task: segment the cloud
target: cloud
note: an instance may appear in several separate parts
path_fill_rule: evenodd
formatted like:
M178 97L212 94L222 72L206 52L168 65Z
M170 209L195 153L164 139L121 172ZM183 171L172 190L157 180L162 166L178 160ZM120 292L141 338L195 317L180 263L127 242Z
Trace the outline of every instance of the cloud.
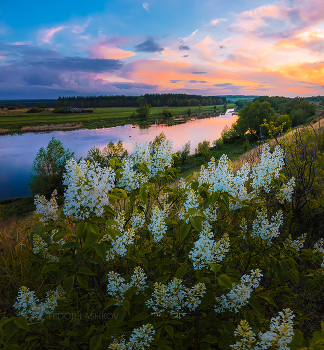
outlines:
M181 82L183 80L170 80L170 83L174 84L175 83Z
M226 47L223 45L219 45L219 49L224 49Z
M221 22L223 22L227 20L226 18L216 18L218 19L211 20L210 24L214 26Z
M190 55L184 55L181 57L188 57Z
M190 50L189 46L187 45L180 45L179 48L181 50Z
M55 33L56 33L66 28L65 26L58 26L60 27L56 27L48 29L42 31L43 37L42 36L41 41L45 43L50 44L53 37Z
M191 72L191 74L205 74L208 72L204 72L196 71L195 72Z
M202 83L209 83L206 81L199 81L195 80L191 80L188 82L193 84Z
M148 90L153 91L151 90L157 91L157 85L148 84L142 83L126 83L118 82L116 83L112 83L108 84L122 90L128 90L141 89Z
M63 57L65 58L58 59L52 58L29 62L29 66L37 68L38 67L46 67L52 69L59 70L78 71L95 73L112 72L121 69L124 63L119 60L113 59L95 59L76 57Z
M159 44L155 42L153 38L148 38L147 40L140 44L135 46L135 51L140 52L150 52L154 53L156 52L160 52L164 50L164 48L159 45Z
M149 4L147 3L143 3L143 8L147 11L149 11Z

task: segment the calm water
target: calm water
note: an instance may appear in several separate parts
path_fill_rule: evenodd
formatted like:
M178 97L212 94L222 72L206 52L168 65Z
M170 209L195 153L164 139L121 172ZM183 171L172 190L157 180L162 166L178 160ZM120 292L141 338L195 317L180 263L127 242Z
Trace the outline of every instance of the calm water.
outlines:
M19 135L12 135L0 136L0 200L8 198L27 196L29 195L27 186L30 170L38 150L42 147L46 148L50 139L54 136L62 142L65 148L68 148L75 152L76 158L85 157L89 149L94 146L98 147L102 150L110 141L116 142L121 139L125 148L132 153L136 141L137 142L151 141L163 131L167 138L173 141L174 152L180 150L185 143L190 140L192 153L199 143L204 140L208 140L212 141L219 138L223 129L226 125L230 126L235 121L237 117L232 115L233 110L229 109L225 115L203 119L190 120L186 123L172 126L160 125L153 125L147 129L141 129L137 126L128 125L102 129L65 131L57 131L46 133L27 133Z

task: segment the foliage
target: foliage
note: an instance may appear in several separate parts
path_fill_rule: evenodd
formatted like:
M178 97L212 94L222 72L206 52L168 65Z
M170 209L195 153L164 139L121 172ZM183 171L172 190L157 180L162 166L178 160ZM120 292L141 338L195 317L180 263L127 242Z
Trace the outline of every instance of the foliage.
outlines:
M150 116L151 106L151 105L146 104L142 104L137 110L136 108L136 112L140 117L147 118Z
M219 138L221 139L217 139L213 141L213 146L216 148L221 148L224 143L224 142L223 138Z
M277 127L283 125L283 131L286 131L292 127L292 121L290 119L288 114L284 114L286 115L279 115L276 120Z
M80 108L62 107L56 107L53 111L53 113L69 114L76 113L91 113L94 111L92 110L83 110Z
M119 161L128 155L128 151L123 147L123 143L120 139L116 144L111 141L107 145L101 152L100 149L96 147L91 148L88 152L87 157L84 159L88 160L93 163L97 163L102 167L109 166L109 161L114 158L117 157Z
M224 144L225 143L233 143L239 136L237 129L238 124L236 123L234 123L230 129L227 125L226 125L222 131L221 134L221 138Z
M29 109L28 108L27 113L39 113L43 111L45 109L43 108L37 107L33 107Z
M164 108L162 112L162 115L166 118L171 118L173 115L173 111L169 109L165 108Z
M41 147L34 160L29 180L29 189L32 195L41 194L49 198L54 190L57 189L59 195L63 195L64 189L62 183L63 174L65 170L65 165L66 161L74 156L74 152L64 148L63 144L53 136L46 148Z
M195 150L195 154L199 154L204 156L205 160L207 160L207 159L210 154L210 141L206 140L205 140L202 142L198 143L198 145L196 149Z
M248 102L243 108L238 111L239 117L237 121L237 130L240 135L244 135L248 130L251 135L257 135L257 136L262 134L261 127L262 122L263 122L265 118L267 122L273 121L275 117L275 111L271 107L270 102L264 102L260 103L258 99L257 101L253 102Z
M186 160L190 154L190 141L189 141L183 145L182 149L179 153L180 158L181 160L181 164L184 164Z
M323 300L324 240L311 241L307 247L304 237L289 237L289 228L295 197L299 195L298 178L294 179L287 170L284 150L279 146L262 145L260 156L253 164L244 163L236 173L224 154L217 162L213 158L194 178L190 177L169 188L168 183L173 177L171 143L162 135L152 144L136 145L135 152L123 162L113 158L108 169L84 162L79 164L72 160L67 163L65 200L64 207L58 210L54 197L38 207L35 218L38 222L30 235L30 248L33 256L29 258L28 271L40 281L32 286L21 285L14 308L17 315L7 314L1 319L1 346L10 349L19 348L30 349L56 346L71 349L231 349L277 349L318 349L324 342L324 326L319 330L324 314L318 309ZM315 314L321 319L308 328ZM309 302L319 297L319 304ZM65 221L70 221L70 227L66 227Z
M209 105L222 105L227 102L226 97L214 96L205 96L190 94L176 94L171 93L167 94L146 94L142 96L126 96L122 95L110 96L88 96L84 97L80 96L74 97L59 97L57 101L57 106L60 107L71 107L70 106L82 108L96 107L139 107L140 105L151 104L152 107L166 106L170 107L189 106L197 106L200 104L204 106Z

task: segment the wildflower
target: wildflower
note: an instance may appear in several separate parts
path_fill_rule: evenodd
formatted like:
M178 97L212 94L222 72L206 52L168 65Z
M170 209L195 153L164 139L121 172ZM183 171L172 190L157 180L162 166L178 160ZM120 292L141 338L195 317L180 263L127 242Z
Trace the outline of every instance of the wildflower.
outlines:
M153 238L156 243L160 242L161 240L164 236L167 230L167 226L165 222L165 218L167 214L166 210L162 209L155 205L153 205L152 210L151 218L151 222L148 226L148 230L152 233Z
M144 227L145 223L145 216L144 212L140 212L136 207L133 212L130 220L130 224L131 226L135 231L140 229Z
M270 244L272 239L279 236L280 232L279 231L280 227L283 223L283 213L280 209L269 221L267 217L267 212L266 208L262 208L262 210L257 212L257 218L253 222L252 227L253 229L252 233L252 237L259 237L264 240L265 240L267 244Z
M289 235L284 245L286 248L290 247L296 250L296 251L300 251L303 247L307 236L307 233L306 233L302 235L297 239L293 241L291 235Z
M49 259L49 261L54 262L58 262L59 260L58 258L48 253L48 246L40 236L36 234L34 234L33 239L33 253L42 255L43 257Z
M235 350L244 350L251 349L256 350L259 348L254 346L256 339L255 335L252 330L247 321L246 320L242 320L241 319L240 324L237 328L234 333L234 336L238 337L238 336L242 338L241 341L237 341L234 345L230 345L231 348Z
M51 220L57 220L59 215L59 207L57 203L57 190L55 189L52 194L51 200L47 201L44 195L36 195L34 199L34 203L36 207L34 214L41 214L39 221L43 222L45 225Z
M181 279L174 278L172 281L167 284L155 283L154 286L154 291L152 295L152 298L146 301L146 305L152 309L152 314L160 317L162 313L166 312L178 318L184 317L187 313L187 309L193 311L200 305L201 299L204 294L206 289L205 284L199 283L190 289L185 287Z
M112 271L108 273L108 279L107 290L109 295L117 301L117 305L121 305L124 300L124 296L125 292L133 286L135 286L137 290L136 293L137 294L144 291L147 286L146 283L146 279L147 277L142 268L138 266L134 270L133 275L132 275L129 283L125 283L125 279L118 274Z
M64 289L60 285L53 291L47 292L45 302L39 304L39 299L36 298L34 291L30 291L27 287L23 286L19 289L17 300L13 307L18 310L18 316L22 316L26 318L33 319L41 320L44 315L53 313L57 305L58 300L65 300L64 294L65 295Z
M294 192L295 182L295 178L291 178L287 183L282 186L281 187L277 193L276 196L279 201L279 203L283 204L285 201L290 202L291 202L293 193Z
M224 294L220 297L216 297L216 302L220 305L215 307L215 312L222 312L226 310L224 309L229 309L231 311L239 312L239 310L242 306L246 305L250 297L253 290L259 286L260 280L263 275L259 269L255 269L257 270L252 270L250 275L242 275L240 284L235 284L229 293L225 295Z
M230 243L229 239L228 234L225 233L223 237L219 241L215 242L213 233L211 232L202 231L199 236L199 238L194 244L194 248L189 252L189 257L193 262L194 269L198 270L210 265L210 264L215 263L221 262L224 258L229 249Z
M251 174L252 181L251 185L255 190L259 190L263 189L266 193L270 193L270 185L273 179L278 179L281 171L284 165L283 152L279 145L275 147L274 152L270 153L270 147L268 144L264 144L261 155L260 164L254 164L252 168L252 176Z
M109 205L109 198L107 195L110 190L115 187L115 174L113 168L102 168L96 163L90 163L89 161L81 160L79 164L73 159L69 159L66 164L66 173L64 176L63 183L67 188L64 194L65 202L64 213L67 215L72 215L80 219L88 218L90 214L94 214L99 217L103 215L105 205Z
M115 350L142 350L146 348L150 348L150 344L154 339L153 337L155 333L154 327L150 323L134 329L130 337L128 342L125 341L124 336L119 337L114 340L112 344L109 345L108 349Z

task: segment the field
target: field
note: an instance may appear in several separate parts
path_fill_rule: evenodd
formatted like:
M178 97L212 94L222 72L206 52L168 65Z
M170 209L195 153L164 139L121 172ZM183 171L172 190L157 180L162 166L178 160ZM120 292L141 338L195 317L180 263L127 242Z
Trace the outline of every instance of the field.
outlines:
M165 107L152 107L150 118L144 119L136 115L136 108L131 107L119 108L96 108L93 113L75 114L61 114L53 113L53 108L39 113L27 113L27 109L16 110L12 111L0 111L0 133L18 133L23 132L21 128L33 126L55 125L71 123L75 123L82 124L83 127L89 129L111 127L129 124L154 124L158 118L161 122L163 118L162 112ZM200 113L214 113L214 106L201 106L200 111L198 106L193 107L175 107L168 108L173 111L173 117L179 117L183 115L187 115L188 109L190 108L192 115ZM219 105L216 110L223 111L223 105ZM228 108L234 108L234 105L227 105Z

